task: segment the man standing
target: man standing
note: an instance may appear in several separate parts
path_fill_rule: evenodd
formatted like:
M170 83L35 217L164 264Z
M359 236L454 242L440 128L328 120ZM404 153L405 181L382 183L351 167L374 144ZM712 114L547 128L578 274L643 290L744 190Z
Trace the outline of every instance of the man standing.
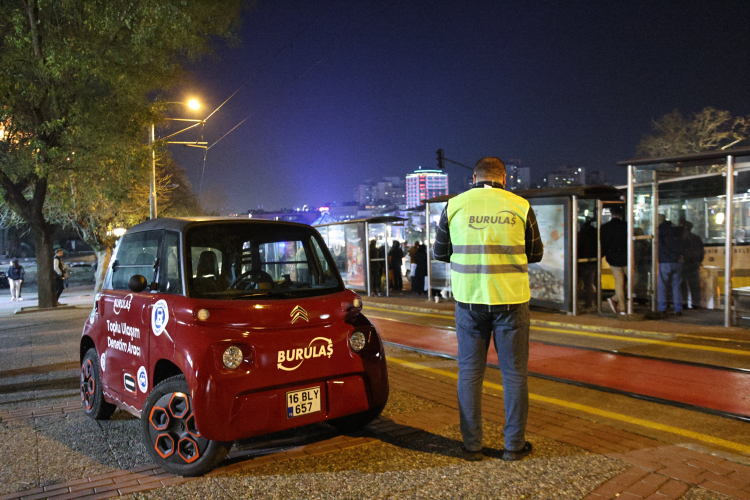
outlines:
M689 290L691 309L700 309L701 297L700 270L705 254L704 246L701 237L691 232L694 224L686 220L681 223L683 229L684 247L683 279L682 290L682 299L685 303L687 300Z
M459 369L458 394L464 458L470 461L483 460L482 447L481 397L488 348L493 334L503 380L505 416L503 461L519 460L532 452L532 445L524 439L528 411L527 367L529 352L529 330L530 322L528 302L530 298L528 264L542 261L543 247L533 210L526 200L505 190L506 176L505 165L499 158L487 157L478 161L474 168L472 189L451 199L443 212L437 229L433 255L435 259L450 263L453 293L456 300L455 310Z
M57 248L55 251L55 255L53 265L54 270L55 274L56 292L56 300L58 301L65 287L65 283L64 280L66 272L62 258L64 253L63 248Z
M615 298L608 298L609 305L615 314L627 314L627 303L625 297L625 279L627 271L627 225L623 218L623 210L622 205L614 205L610 207L611 220L602 225L600 233L602 254L606 259L612 272L615 283Z
M675 315L682 315L682 290L681 292L683 273L683 229L678 226L674 226L671 221L666 220L665 214L659 214L658 239L659 274L658 279L658 310L662 315L666 314L668 298L668 291L671 287Z
M19 263L18 259L12 259L11 264L6 274L7 278L8 277L11 295L11 301L23 301L21 294L21 287L24 279L25 271L23 267Z

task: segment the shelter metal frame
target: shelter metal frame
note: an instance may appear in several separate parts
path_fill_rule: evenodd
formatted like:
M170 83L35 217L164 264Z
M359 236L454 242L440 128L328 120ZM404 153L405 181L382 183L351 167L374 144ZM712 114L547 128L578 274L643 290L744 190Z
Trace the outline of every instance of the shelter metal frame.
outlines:
M653 230L652 245L653 264L652 271L652 282L658 280L658 185L663 182L657 179L657 170L667 167L673 169L686 166L711 165L722 159L726 160L725 227L724 312L724 327L730 327L732 322L732 275L733 239L732 235L733 221L733 205L735 166L735 158L750 156L750 147L731 149L668 157L636 159L618 162L618 166L628 167L627 196L629 213L633 213L635 167L651 167L644 170L654 170L653 175L652 226ZM634 234L633 219L631 215L628 220L628 313L632 312L632 286L634 255ZM654 286L652 296L652 310L655 310L658 299L658 286ZM679 180L690 178L686 177Z

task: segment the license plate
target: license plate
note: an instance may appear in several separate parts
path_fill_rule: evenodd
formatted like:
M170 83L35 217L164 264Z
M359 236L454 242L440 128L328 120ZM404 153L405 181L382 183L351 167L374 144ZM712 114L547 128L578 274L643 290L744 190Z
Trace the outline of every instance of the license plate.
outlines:
M286 393L287 409L287 416L290 418L301 416L321 411L321 406L320 386Z

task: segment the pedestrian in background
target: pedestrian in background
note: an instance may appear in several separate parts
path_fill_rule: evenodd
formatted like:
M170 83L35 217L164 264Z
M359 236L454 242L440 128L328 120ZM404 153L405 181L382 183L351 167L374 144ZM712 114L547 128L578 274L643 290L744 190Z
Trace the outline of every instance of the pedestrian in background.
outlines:
M425 279L427 275L427 257L426 246L422 245L417 250L412 261L413 262L412 266L414 269L414 274L411 282L412 286L412 290L416 291L418 295L426 294L425 287Z
M584 312L588 312L594 305L596 294L597 259L598 250L597 239L598 237L596 228L593 227L591 219L586 219L577 235L577 243L578 273L579 281L582 285L583 289L582 295L584 300Z
M13 259L10 266L7 271L6 275L8 278L11 296L11 301L22 301L21 292L22 284L24 279L25 273L24 267L20 265L18 259Z
M659 214L658 239L659 273L658 280L658 312L666 315L669 291L671 288L674 311L677 316L682 315L682 283L683 275L684 249L683 228L673 225L671 221L667 220L665 214Z
M411 282L412 280L412 289L413 287L413 279L412 279L415 275L416 267L415 260L415 255L420 247L420 241L415 241L413 245L409 248L408 252L409 260L409 266L408 275Z
M701 237L691 232L694 225L689 221L685 220L682 224L684 244L684 252L682 294L682 299L686 306L689 291L691 308L696 309L700 309L701 297L700 270L705 254L704 246Z
M382 267L382 258L380 255L376 240L372 239L369 244L370 266L369 272L370 280L370 292L374 295L381 295Z
M614 314L627 314L627 302L625 298L625 292L627 265L627 225L623 218L624 211L622 205L612 205L610 209L611 220L602 225L600 232L602 256L607 260L613 275L615 283L615 297L607 300Z
M402 262L404 255L399 241L394 240L388 256L389 260L389 274L392 270L392 275L393 291L402 290L403 286L402 277Z
M532 453L532 446L525 438L529 399L527 376L530 317L529 311L530 289L527 264L542 261L543 247L534 213L528 201L505 190L506 178L505 165L499 158L487 157L478 161L474 168L473 188L451 199L442 213L437 229L433 258L450 263L452 288L456 304L455 310L459 373L458 388L460 427L463 438L463 457L470 461L482 460L482 420L481 407L482 389L489 345L493 337L503 381L505 416L503 461L518 460Z
M56 300L60 300L59 299L65 287L65 282L66 272L65 265L62 258L64 254L64 250L61 248L57 248L55 251L55 255L53 263L53 268L55 273L56 295Z

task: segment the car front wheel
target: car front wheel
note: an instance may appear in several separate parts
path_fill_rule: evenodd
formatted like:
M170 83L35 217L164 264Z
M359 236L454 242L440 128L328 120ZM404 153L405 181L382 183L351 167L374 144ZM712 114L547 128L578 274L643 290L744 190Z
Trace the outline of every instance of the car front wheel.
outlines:
M231 443L214 441L204 438L195 425L192 401L187 382L182 374L167 379L159 383L148 396L142 412L141 421L144 443L155 462L168 472L183 476L196 476L204 474L216 467L226 455L231 447Z
M91 418L98 420L106 420L115 412L116 406L105 401L101 381L101 373L98 359L96 349L90 348L86 353L82 361L80 379L82 404L85 414Z

